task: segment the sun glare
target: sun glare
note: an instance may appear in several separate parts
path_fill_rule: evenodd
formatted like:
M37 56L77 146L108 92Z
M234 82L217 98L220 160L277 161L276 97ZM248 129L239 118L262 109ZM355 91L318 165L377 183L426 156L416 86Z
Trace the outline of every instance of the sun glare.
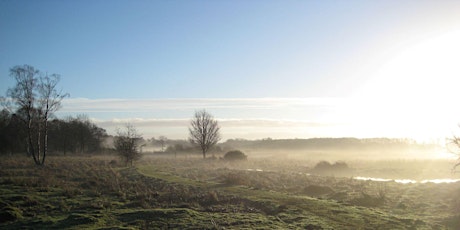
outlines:
M365 116L358 116L361 123L376 123L365 119L379 120L380 127L375 127L382 130L386 130L403 134L409 134L413 137L418 138L430 137L438 135L450 135L450 131L445 129L450 126L454 126L459 122L460 110L451 103L460 96L458 89L460 81L460 42L460 29L434 37L429 37L402 50L383 62L380 69L377 69L364 85L356 96L361 103L367 105Z

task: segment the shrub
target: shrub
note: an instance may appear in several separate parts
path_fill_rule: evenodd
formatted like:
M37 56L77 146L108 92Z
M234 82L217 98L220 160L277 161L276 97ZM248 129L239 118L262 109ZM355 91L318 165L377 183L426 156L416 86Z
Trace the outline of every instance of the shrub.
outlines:
M329 162L325 161L321 161L315 165L314 170L317 171L329 170L333 167L330 166L332 166Z
M246 160L247 158L247 156L242 152L238 150L233 150L235 151L230 151L225 154L224 156L224 160L231 160L229 161L238 160Z
M326 161L322 161L318 163L317 163L313 169L312 172L320 174L328 174L332 173L333 174L338 173L342 174L343 173L347 173L351 172L351 170L345 162L341 161L332 164Z

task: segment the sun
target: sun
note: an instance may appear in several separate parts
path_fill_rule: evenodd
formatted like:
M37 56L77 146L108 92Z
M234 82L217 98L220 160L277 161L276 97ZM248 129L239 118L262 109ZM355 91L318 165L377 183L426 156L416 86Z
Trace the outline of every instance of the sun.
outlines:
M392 133L396 136L401 135L410 135L417 138L427 138L445 135L451 135L450 131L460 122L460 107L457 102L460 98L460 30L454 30L447 33L429 37L406 47L395 53L390 58L383 60L379 68L375 70L363 85L357 96L367 108L362 111L366 116L359 116L360 123L374 123L374 129L380 129L385 133Z

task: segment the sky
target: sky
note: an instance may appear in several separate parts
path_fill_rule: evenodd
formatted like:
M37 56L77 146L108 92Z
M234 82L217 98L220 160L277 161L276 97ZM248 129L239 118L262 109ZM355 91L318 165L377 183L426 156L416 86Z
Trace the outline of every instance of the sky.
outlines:
M203 0L189 1L65 0L19 1L3 0L0 5L0 92L4 92L15 83L8 73L12 66L28 64L48 73L57 73L61 75L60 87L71 95L63 103L63 108L55 114L62 117L84 114L113 135L116 128L130 122L146 137L157 137L161 135L174 139L187 139L189 122L195 110L205 109L220 121L223 139L235 138L258 139L262 138L373 137L414 138L420 140L442 140L459 131L460 111L456 103L460 95L460 1L327 1L258 1L217 1Z

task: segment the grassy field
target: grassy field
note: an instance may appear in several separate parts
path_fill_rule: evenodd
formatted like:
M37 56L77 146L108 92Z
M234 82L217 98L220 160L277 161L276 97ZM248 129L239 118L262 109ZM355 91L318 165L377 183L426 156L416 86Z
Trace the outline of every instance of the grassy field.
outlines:
M460 178L449 173L451 162L422 160L360 161L346 162L350 170L315 175L312 170L317 162L305 160L264 158L250 159L244 162L225 162L221 160L205 160L197 158L184 158L145 157L132 168L123 167L115 162L116 157L49 157L46 167L35 167L31 159L20 157L2 157L0 161L0 229L7 229L460 229L460 182L447 184L421 183L400 184L394 181L379 182L356 180L354 176L420 180L439 178Z

